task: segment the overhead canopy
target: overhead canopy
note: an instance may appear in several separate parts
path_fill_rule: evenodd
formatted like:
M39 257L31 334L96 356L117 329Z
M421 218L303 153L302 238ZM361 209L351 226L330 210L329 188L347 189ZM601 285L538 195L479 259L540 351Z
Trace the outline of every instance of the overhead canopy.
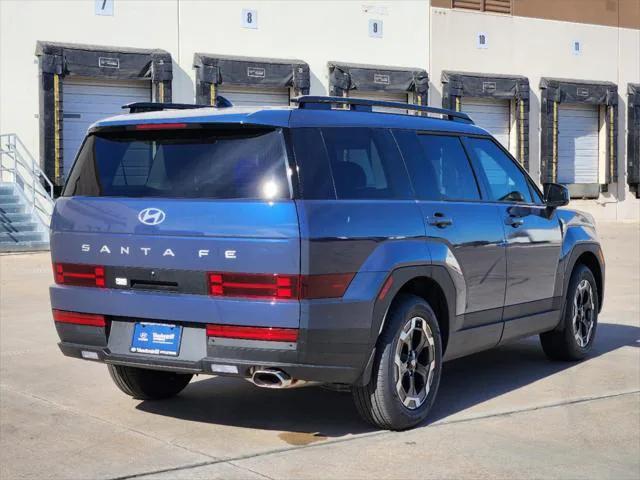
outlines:
M65 76L70 75L99 78L106 77L121 79L149 78L155 82L172 80L172 62L170 53L160 49L144 49L50 42L37 41L35 55L40 58L41 72Z
M443 71L441 75L441 82L446 85L448 92L451 96L489 97L507 99L529 99L529 82L527 77L518 75L490 74L469 72Z
M589 103L599 105L617 105L618 101L617 94L617 85L611 82L597 81L589 81L543 77L540 81L540 88L547 91L547 95L550 100L562 103L566 102L573 103Z
M231 56L202 53L195 53L193 65L196 70L197 79L201 82L217 85L224 84L247 86L292 87L304 94L308 93L310 84L309 66L304 61L293 59L281 59Z
M329 74L330 94L336 96L344 96L344 92L348 92L352 90L368 91L413 92L422 100L416 103L426 105L429 77L425 70L417 68L407 68L373 65L357 64L328 61Z

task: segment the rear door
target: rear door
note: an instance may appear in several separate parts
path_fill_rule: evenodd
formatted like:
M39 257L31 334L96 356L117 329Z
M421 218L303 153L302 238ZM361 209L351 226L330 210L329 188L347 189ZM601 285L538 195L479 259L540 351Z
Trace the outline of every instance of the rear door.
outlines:
M213 293L206 291L206 272L298 275L300 266L298 224L295 204L292 199L283 133L280 129L244 126L229 126L219 129L198 125L161 124L97 132L86 140L61 197L57 202L52 224L52 256L55 262L93 264L121 272L127 283L108 285L114 288L135 288L134 281L145 288L174 293ZM191 318L219 318L226 323L247 324L263 322L271 309L262 311L262 317L248 315L232 305L219 303L219 313L189 312ZM243 290L241 297L262 297L284 293L269 287L261 289L246 279L231 281L220 294L234 293L236 286ZM281 308L272 325L297 326L299 310L295 305Z
M498 342L502 329L501 321L506 279L506 258L504 244L504 233L497 206L484 203L471 166L459 136L424 133L398 130L395 134L410 172L425 222L434 264L445 265L461 295L455 311L461 320L458 328L463 330L483 326L488 328L475 330L472 338L455 347L461 349L455 354L461 354L494 345Z

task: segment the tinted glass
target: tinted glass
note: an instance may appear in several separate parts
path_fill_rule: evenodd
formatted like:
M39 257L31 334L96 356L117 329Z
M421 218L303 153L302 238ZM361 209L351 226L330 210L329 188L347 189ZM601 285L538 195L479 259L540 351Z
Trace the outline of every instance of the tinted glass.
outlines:
M441 200L441 190L438 184L438 176L432 165L427 159L423 146L419 139L415 131L399 130L393 132L407 167L417 198L423 200Z
M406 199L413 198L413 194L405 167L395 142L390 132L384 129L354 128L323 128L322 132L330 162L337 196L340 199Z
M483 176L488 188L489 200L500 201L532 202L531 195L526 177L514 162L490 139L468 138L468 144L479 165L479 175Z
M292 142L298 173L300 189L302 198L309 199L335 199L336 195L331 175L328 159L320 130L317 128L295 128L291 130Z
M480 196L477 184L469 161L459 138L454 136L420 134L416 135L419 149L413 146L411 160L407 160L412 176L414 187L421 199L432 200L479 200ZM406 140L409 135L404 135Z
M138 132L134 131L94 134L85 142L65 188L64 195L188 198L216 198L225 199L246 198L267 199L290 198L289 180L287 176L286 154L282 131L270 129L227 129L223 130L187 130Z

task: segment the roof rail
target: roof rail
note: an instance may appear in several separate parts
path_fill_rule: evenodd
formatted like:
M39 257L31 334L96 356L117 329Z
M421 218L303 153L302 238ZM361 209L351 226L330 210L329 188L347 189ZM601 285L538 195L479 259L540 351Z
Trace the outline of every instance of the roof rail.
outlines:
M473 124L472 120L467 114L447 109L417 105L402 102L382 101L358 98L327 96L302 96L291 99L291 101L298 104L300 108L330 109L332 104L350 105L350 110L365 111L372 111L372 107L396 108L402 110L407 110L438 114L447 120Z
M129 109L129 113L133 113L157 111L170 110L170 109L179 110L205 108L209 108L213 105L199 104L173 103L149 102L132 102L134 103L129 103L122 106L123 109ZM216 96L215 108L228 108L233 106L229 100L221 96Z

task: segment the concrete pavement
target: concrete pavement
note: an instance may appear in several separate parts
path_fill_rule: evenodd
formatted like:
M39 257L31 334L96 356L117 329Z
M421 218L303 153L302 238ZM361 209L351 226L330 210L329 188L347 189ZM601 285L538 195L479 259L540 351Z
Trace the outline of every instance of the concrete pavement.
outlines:
M481 477L640 478L640 226L636 224L600 225L607 263L606 297L593 355L582 363L558 363L546 361L536 337L445 364L439 396L428 424L407 433L375 432L359 419L349 395L317 388L266 392L238 379L198 377L178 398L163 402L139 402L122 395L112 384L104 365L66 358L59 354L47 296L51 275L48 254L0 255L0 478L118 478L142 475L151 478L396 478L401 477L476 478Z

